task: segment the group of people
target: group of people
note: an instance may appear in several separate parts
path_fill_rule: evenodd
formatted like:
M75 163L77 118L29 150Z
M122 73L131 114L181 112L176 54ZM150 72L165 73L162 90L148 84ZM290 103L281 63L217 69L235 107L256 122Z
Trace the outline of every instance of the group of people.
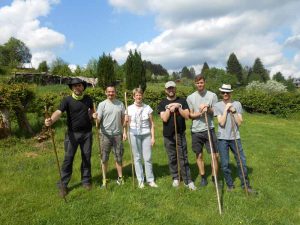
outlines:
M153 119L153 109L143 102L143 91L140 87L133 90L134 103L126 109L123 103L116 98L116 88L113 84L107 86L105 92L107 99L99 103L97 110L93 107L92 99L83 93L87 86L85 81L75 77L69 84L72 94L62 100L61 105L50 117L45 119L45 125L50 126L58 120L63 112L67 112L67 124L68 128L65 138L65 154L61 172L62 178L58 184L61 196L64 197L68 192L68 184L71 178L74 157L79 144L81 151L82 162L81 167L81 178L82 186L88 190L91 190L91 162L92 140L92 119L96 120L99 125L101 163L103 175L102 187L106 187L107 181L108 162L111 149L113 153L118 177L116 182L119 186L125 183L122 172L122 162L124 150L122 142L129 138L133 155L135 170L139 188L144 188L146 184L154 188L159 187L155 182L152 165L152 148L155 143L155 129ZM246 188L250 193L252 190L249 182L245 157L240 139L239 128L242 122L242 107L240 102L231 100L231 85L225 84L219 89L224 99L218 102L217 94L205 89L205 77L199 74L195 79L195 85L197 90L185 99L176 96L176 82L170 81L165 84L165 90L166 98L159 103L157 110L163 124L163 130L164 146L167 154L170 173L173 181L171 186L179 187L181 179L185 186L191 190L197 189L192 179L188 158L186 135L186 119L192 119L191 133L192 141L192 149L196 156L196 162L199 170L200 180L200 187L208 184L203 155L204 144L212 159L212 182L217 182L218 166L218 156L220 156L221 165L228 192L235 188L229 164L229 149L233 152L237 165L242 188ZM218 121L218 130L216 135L213 120L216 116ZM145 168L145 175L144 177L143 160Z

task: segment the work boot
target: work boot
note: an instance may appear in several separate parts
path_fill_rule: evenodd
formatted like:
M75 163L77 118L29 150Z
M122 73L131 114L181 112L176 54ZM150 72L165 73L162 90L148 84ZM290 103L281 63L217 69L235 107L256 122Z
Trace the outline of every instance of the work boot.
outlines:
M202 187L207 186L208 183L206 178L205 177L201 177L200 186Z

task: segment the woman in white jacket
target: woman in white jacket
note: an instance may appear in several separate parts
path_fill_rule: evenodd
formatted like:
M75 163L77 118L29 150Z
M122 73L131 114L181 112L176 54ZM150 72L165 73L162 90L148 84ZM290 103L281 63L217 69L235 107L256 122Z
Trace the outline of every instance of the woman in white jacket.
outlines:
M134 159L136 176L138 180L138 188L144 188L144 175L142 159L144 160L145 168L146 181L150 187L158 187L154 181L154 178L152 166L152 147L155 143L154 130L154 125L152 113L153 111L151 107L143 103L143 90L140 88L135 88L133 91L134 104L133 104L128 107L128 111L125 118L126 122L129 123L129 131L132 148Z

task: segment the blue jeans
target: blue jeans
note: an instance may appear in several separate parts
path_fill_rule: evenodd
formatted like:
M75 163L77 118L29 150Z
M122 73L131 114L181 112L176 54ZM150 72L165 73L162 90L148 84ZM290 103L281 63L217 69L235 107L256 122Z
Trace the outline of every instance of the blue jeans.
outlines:
M222 169L227 186L233 186L233 181L231 175L231 170L229 166L229 147L230 149L234 155L238 170L239 176L241 182L241 186L243 187L245 186L243 177L240 164L240 160L239 160L235 142L234 140L229 140L219 139L218 142L218 148L221 160L221 169ZM249 186L248 174L247 172L246 159L245 157L240 139L236 139L242 164L246 182L247 186Z

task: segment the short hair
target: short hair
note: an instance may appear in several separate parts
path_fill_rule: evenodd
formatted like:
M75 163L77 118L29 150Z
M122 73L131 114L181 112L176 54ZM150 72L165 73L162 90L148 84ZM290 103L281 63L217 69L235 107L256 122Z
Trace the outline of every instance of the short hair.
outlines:
M105 86L105 90L109 87L114 87L116 90L116 85L113 83L109 83Z
M205 79L204 75L200 74L196 76L194 80L196 82L200 81L201 80L205 81Z
M132 92L134 97L135 95L135 94L139 93L139 94L143 95L143 93L144 93L142 88L134 88Z

